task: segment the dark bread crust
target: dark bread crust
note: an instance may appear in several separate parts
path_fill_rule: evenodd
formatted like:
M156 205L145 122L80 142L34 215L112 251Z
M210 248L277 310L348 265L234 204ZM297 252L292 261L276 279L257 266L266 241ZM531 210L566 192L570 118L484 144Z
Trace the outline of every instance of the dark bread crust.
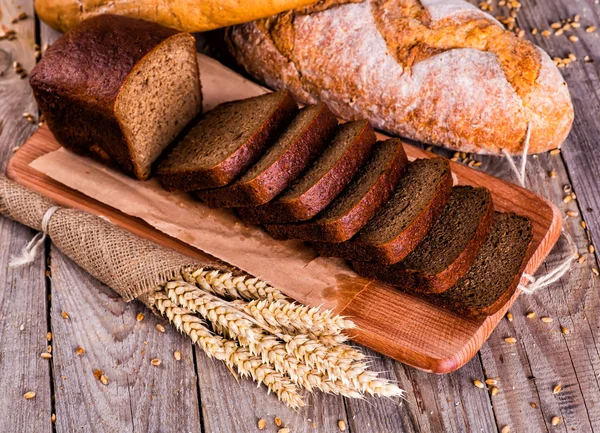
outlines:
M345 151L330 169L321 178L314 181L313 185L301 194L295 197L286 197L285 192L279 197L261 206L242 208L238 212L244 220L257 224L268 223L285 223L303 221L310 219L326 208L351 181L370 154L376 142L375 132L367 120L355 121L361 126L358 134L351 138L350 144Z
M395 152L385 168L383 168L377 180L360 200L345 214L336 219L327 219L319 218L296 224L268 224L264 227L270 235L278 240L297 239L305 241L312 241L333 242L337 243L346 241L356 234L371 218L390 196L404 172L408 164L408 160L401 141L397 139L389 139L397 143Z
M531 222L528 218L514 214L502 214L496 213L495 218L495 225L500 218L512 218L520 220L524 223L526 232L523 235L522 240L524 244L520 249L521 253L519 264L506 288L488 305L482 308L475 308L467 303L462 293L452 293L454 287L446 292L438 295L425 295L428 300L463 315L478 318L492 315L499 311L510 299L516 291L528 262L534 251L533 241L533 227ZM505 263L498 263L498 269ZM481 287L482 292L488 288Z
M29 80L39 107L58 142L66 148L83 155L91 155L90 146L95 144L103 150L125 170L139 176L132 161L132 150L122 131L115 113L115 103L120 90L128 75L141 60L163 42L172 37L188 38L191 48L196 44L191 35L150 22L115 15L102 15L87 20L58 39L47 51L41 60L31 72Z
M401 267L401 263L389 266L370 262L353 261L352 266L359 275L377 279L405 291L425 293L440 293L447 290L457 283L468 271L476 259L479 252L486 239L494 220L494 207L490 196L483 214L472 237L463 250L449 265L436 274L430 274L425 271Z
M272 144L298 112L298 106L287 90L279 92L283 95L279 105L275 107L264 123L258 128L246 142L224 160L209 169L181 170L173 169L168 157L158 169L157 174L162 185L168 191L193 191L221 187L229 184L251 165L257 161L264 152L265 148ZM224 104L236 104L234 102Z
M443 161L446 168L431 199L409 226L392 240L384 244L374 244L357 241L353 238L348 241L340 243L320 242L314 242L313 246L320 255L341 258L352 261L372 261L384 264L394 264L405 258L423 239L441 213L449 198L453 183L452 176L448 161L442 158L435 158Z
M280 156L277 160L255 177L245 182L239 181L225 187L198 191L193 194L211 208L256 206L261 205L271 200L289 186L294 179L304 171L307 167L322 151L326 146L337 125L337 119L328 108L326 104L321 103L315 116L296 136L294 140Z

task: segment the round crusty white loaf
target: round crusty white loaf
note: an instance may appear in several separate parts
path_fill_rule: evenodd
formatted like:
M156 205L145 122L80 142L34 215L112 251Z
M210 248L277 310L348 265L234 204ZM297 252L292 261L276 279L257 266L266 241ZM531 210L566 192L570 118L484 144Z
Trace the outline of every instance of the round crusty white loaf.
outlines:
M226 35L231 52L249 73L273 88L287 88L303 103L326 102L335 114L346 119L367 118L379 129L420 141L469 152L498 154L504 149L512 153L522 152L528 127L531 131L529 153L536 153L560 146L569 132L573 118L573 109L566 83L548 55L539 48L507 31L492 17L461 0L349 0L320 2L314 7L289 12L230 28Z

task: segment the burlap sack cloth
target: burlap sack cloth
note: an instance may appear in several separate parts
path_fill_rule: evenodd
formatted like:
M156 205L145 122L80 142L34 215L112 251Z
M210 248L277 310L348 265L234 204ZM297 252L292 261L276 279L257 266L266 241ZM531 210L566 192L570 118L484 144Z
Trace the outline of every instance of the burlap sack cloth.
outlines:
M52 215L47 226L47 234L61 251L93 276L120 294L124 300L130 301L142 295L153 292L156 287L179 275L182 271L209 266L214 267L214 263L203 263L134 235L100 218L83 211L59 207ZM39 194L0 176L0 213L37 231L41 230L44 216L48 210L56 205Z

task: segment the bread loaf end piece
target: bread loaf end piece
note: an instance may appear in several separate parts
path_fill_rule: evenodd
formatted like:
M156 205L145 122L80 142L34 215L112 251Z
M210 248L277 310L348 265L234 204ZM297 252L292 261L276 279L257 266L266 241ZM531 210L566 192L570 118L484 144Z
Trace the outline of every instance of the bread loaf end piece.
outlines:
M566 83L548 55L539 48L507 31L491 16L462 1L394 1L366 0L324 9L289 12L268 19L236 26L228 31L227 38L231 52L250 74L274 88L288 88L298 100L305 102L319 100L326 102L337 116L346 119L366 118L377 128L408 138L469 152L499 154L505 151L522 154L527 134L530 129L529 153L536 153L560 146L570 131L574 112Z
M197 123L192 127L158 167L157 174L163 186L168 190L190 191L221 187L231 183L262 156L288 125L298 112L298 106L286 90L221 104L210 111Z
M35 97L51 131L62 146L81 154L90 155L92 146L97 146L115 161L129 174L139 179L149 178L152 164L191 119L201 111L202 100L194 38L190 35L149 22L117 16L103 15L86 21L58 39L49 49L30 74L30 81Z

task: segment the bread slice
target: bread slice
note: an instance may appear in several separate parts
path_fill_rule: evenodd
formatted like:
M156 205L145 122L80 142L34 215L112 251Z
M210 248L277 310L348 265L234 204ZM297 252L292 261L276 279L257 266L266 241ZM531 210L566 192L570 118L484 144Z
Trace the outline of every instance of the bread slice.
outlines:
M298 107L287 91L280 91L242 100L224 103L219 105L205 115L182 139L159 166L157 173L163 186L168 190L190 191L227 185L237 178L240 174L257 161L265 151L276 139L298 112Z
M48 50L30 74L30 83L37 101L50 129L59 143L68 149L86 155L103 153L107 155L129 174L139 179L147 179L151 172L151 165L191 119L201 111L202 103L195 39L189 34L137 19L111 15L101 15L85 21L58 39Z
M329 143L329 140L337 126L337 120L325 104L321 103L303 108L272 147L268 149L264 156L235 182L227 187L198 191L194 194L211 208L226 207L233 207L256 206L266 203L282 192L291 182L307 168Z
M525 217L510 213L496 213L493 226L475 262L466 275L462 278L450 289L440 295L429 295L428 299L464 315L475 317L489 316L499 311L514 294L518 285L532 251L533 230L531 221Z
M449 198L452 185L452 178L448 160L439 157L428 159L419 159L412 162L397 186L391 198L367 224L350 240L340 243L316 242L312 244L321 255L345 258L346 260L373 261L385 264L393 264L405 258L425 236L439 216Z
M305 241L341 242L348 240L358 232L375 214L392 193L409 163L401 141L397 139L389 139L377 143L369 159L349 186L321 213L315 218L306 222L286 224L266 224L265 229L276 239L282 240L289 239L299 239Z
M393 265L383 265L370 262L352 261L353 267L360 275L377 279L406 291L416 291L424 293L439 293L448 289L464 276L474 262L491 228L494 211L490 192L485 188L475 188L468 186L454 186L448 202L439 218L422 242L402 261Z
M304 174L295 180L293 184L275 199L261 206L241 208L237 211L244 220L254 223L284 223L308 220L324 209L349 183L369 156L376 141L375 132L367 120L361 120L344 124L339 127L330 144L323 153Z

